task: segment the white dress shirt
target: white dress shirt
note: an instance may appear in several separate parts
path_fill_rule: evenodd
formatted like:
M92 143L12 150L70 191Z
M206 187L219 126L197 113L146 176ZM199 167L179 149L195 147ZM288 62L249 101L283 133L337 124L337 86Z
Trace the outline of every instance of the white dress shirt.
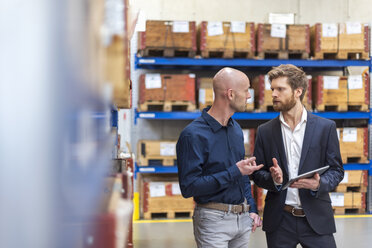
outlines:
M280 114L280 118L282 135L285 151L287 162L289 175L289 179L297 176L300 162L303 143L306 126L307 118L307 112L305 108L303 108L302 116L300 121L295 128L293 132L290 127L285 121L281 111ZM290 186L287 190L287 194L285 204L297 207L301 207L301 201L300 203L299 193L297 188L290 188Z

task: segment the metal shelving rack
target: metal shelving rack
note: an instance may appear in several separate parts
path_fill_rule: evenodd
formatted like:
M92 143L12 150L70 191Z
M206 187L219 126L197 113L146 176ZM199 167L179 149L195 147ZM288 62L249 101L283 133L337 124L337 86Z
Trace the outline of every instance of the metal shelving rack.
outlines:
M266 70L271 67L289 63L310 70L320 70L324 71L331 70L342 70L346 67L351 66L368 66L371 74L372 65L371 60L310 60L291 59L287 60L273 59L256 60L254 59L231 59L209 58L180 58L148 57L144 58L135 56L135 69L177 69L200 70L207 70L218 69L226 66L243 69ZM200 111L190 112L139 112L135 109L135 125L139 119L177 120L192 120L200 116ZM314 112L314 114L330 119L363 119L368 120L369 130L371 130L372 124L372 110L368 112ZM246 112L242 113L235 113L233 117L238 120L268 120L277 117L278 113L274 112L256 113L251 113ZM177 173L177 166L166 167L154 166L136 166L135 173ZM372 160L366 164L354 163L344 164L345 170L368 170L369 176L369 192L372 192ZM369 197L369 212L372 213L372 197ZM371 138L369 142L370 158L372 149Z

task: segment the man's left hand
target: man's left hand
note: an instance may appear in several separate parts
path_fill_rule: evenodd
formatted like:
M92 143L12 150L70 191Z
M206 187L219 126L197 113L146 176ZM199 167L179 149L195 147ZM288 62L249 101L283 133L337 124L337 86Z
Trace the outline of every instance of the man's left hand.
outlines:
M253 213L250 213L250 217L253 219L253 223L252 232L255 232L256 228L262 226L262 221L260 216L255 213L251 212Z
M294 188L303 189L309 189L313 191L317 191L319 189L320 181L320 177L318 173L316 173L312 178L300 179L290 185L290 187Z

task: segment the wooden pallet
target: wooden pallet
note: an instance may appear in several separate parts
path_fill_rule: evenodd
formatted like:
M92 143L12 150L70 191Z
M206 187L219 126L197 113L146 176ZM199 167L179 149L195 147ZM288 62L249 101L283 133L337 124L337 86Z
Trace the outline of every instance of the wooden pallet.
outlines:
M336 59L345 59L343 60L350 59L358 60L362 59L364 60L369 59L369 52L366 52L361 50L357 51L339 50L336 55Z
M330 82L325 81L331 79L326 76L318 76L313 78L313 82L312 87L314 104L316 110L321 111L347 111L348 109L347 105L348 93L348 84L347 77L343 76L336 78L332 78L337 81L337 85L330 85ZM335 83L333 80L331 84Z
M343 163L368 163L368 128L338 128L340 135L340 150L342 158ZM348 132L348 138L345 140L344 132ZM351 136L354 136L354 138L350 139Z
M360 111L365 112L369 111L369 105L364 103L357 104L355 103L352 104L348 103L348 111Z
M196 50L189 50L177 48L146 48L142 50L138 50L138 55L142 57L185 57L194 58L196 54Z
M353 185L343 184L339 184L334 191L337 192L359 192L363 193L367 192L367 190L368 186L364 185Z
M368 73L363 75L349 76L348 79L348 110L351 111L369 111L370 99L370 86ZM356 86L355 83L352 83L353 81L352 77L355 77L359 83ZM352 85L349 85L349 80L351 81L350 84Z
M185 211L181 210L183 211L164 211L144 212L143 214L143 218L146 220L158 218L174 219L175 218L191 218L193 214L193 211Z
M333 104L316 104L315 107L316 110L321 111L331 111L344 112L348 110L348 108L347 104L341 104L337 105Z
M336 57L338 49L338 33L333 37L327 37L323 36L323 24L319 23L316 23L315 25L311 27L310 31L311 37L311 55L312 55L314 59L336 59ZM337 32L337 24L333 32Z
M350 154L342 154L342 161L344 164L349 163L368 163L368 157L360 154L354 154L356 155Z
M365 214L366 212L365 208L351 208L337 207L333 207L334 214L336 215L353 214L351 213L356 214Z
M222 49L206 49L201 52L201 56L204 58L249 58L253 58L255 54L254 52L246 51L238 51L230 49L226 49L220 48Z
M319 60L328 59L337 59L337 52L314 52L313 59Z
M143 103L138 105L139 110L142 111L162 111L166 112L175 111L189 111L187 112L194 111L196 108L196 104L188 101L146 101Z

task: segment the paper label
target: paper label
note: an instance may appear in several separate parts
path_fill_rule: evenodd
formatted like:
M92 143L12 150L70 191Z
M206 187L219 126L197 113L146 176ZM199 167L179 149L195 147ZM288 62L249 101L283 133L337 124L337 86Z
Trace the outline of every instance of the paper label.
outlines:
M166 142L161 142L160 145L160 155L163 156L175 156L176 154L176 143Z
M346 25L346 33L349 34L360 34L361 32L362 27L361 23L357 22L347 22Z
M338 28L337 24L333 23L323 23L322 26L322 36L325 37L337 37L338 33Z
M245 33L246 27L246 23L244 22L233 21L231 22L230 31L232 33Z
M248 144L249 142L249 136L250 138L249 133L249 129L243 129L242 132L243 130L244 144Z
M348 89L362 89L363 87L363 79L362 75L351 75L349 76L348 77Z
M189 75L190 78L195 78L195 74L191 73Z
M269 23L272 24L294 24L294 13L285 13L287 14L279 13L269 13Z
M181 195L181 191L180 188L179 183L172 183L172 195Z
M189 31L189 22L187 21L173 21L173 25L172 30L174 33L188 33Z
M285 38L286 36L286 25L284 24L272 24L271 27L271 37Z
M251 97L248 99L247 100L247 104L253 104L254 102L254 89L252 88L250 88L248 89Z
M263 189L263 195L265 195L266 197L266 195L268 191L269 190Z
M222 22L208 22L208 27L207 25L208 32L208 36L215 36L224 34L223 29Z
M357 128L344 128L343 131L343 142L357 142Z
M161 76L160 74L150 73L145 75L145 85L146 89L151 89L160 88L162 87Z
M344 206L344 194L342 193L330 193L330 197L332 202L332 206L336 207L340 207Z
M339 77L337 76L323 76L324 88L325 89L339 89Z
M269 80L269 76L267 75L265 75L265 90L271 90L271 85Z
M205 89L199 89L199 103L205 104Z
M341 180L340 184L344 183L348 183L348 173L346 170L344 173L344 177L342 181Z
M166 193L165 184L160 182L150 182L149 185L150 197L161 197L166 196Z

